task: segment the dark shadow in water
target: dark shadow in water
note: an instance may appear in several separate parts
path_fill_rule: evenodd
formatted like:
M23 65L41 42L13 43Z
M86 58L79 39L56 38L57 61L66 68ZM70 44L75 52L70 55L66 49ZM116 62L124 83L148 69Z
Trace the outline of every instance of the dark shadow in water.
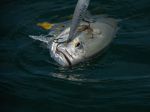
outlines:
M147 47L143 46L139 47L141 46L130 45L126 44L113 44L113 45L110 50L111 50L112 54L112 55L117 56L117 55L119 56L119 60L125 62L133 63L138 64L145 64L149 65L150 63L150 57L149 59L150 55L150 50L148 46Z

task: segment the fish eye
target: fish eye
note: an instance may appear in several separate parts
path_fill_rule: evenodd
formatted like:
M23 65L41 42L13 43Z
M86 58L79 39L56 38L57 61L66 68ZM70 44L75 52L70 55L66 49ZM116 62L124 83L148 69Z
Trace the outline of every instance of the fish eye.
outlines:
M76 47L78 47L82 44L79 42L77 42L75 46Z

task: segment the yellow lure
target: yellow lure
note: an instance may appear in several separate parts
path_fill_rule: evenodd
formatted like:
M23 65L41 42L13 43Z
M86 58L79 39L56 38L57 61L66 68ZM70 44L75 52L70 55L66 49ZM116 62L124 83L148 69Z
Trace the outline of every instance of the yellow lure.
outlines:
M55 25L47 22L40 22L42 23L37 23L37 27L38 26L46 30L52 29L51 28Z

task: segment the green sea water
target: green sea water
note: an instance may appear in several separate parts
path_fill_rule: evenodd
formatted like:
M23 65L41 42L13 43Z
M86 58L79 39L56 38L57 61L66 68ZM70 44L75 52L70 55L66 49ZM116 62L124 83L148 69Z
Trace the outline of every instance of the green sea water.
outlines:
M91 0L89 10L94 15L106 14L114 18L122 19L119 25L120 28L115 39L113 41L108 50L101 56L80 64L71 68L64 68L60 66L50 57L48 49L42 44L29 38L29 35L35 35L46 34L49 32L42 29L35 24L45 21L52 23L58 23L68 21L73 13L77 0L2 0L0 4L0 112L150 112L150 0Z

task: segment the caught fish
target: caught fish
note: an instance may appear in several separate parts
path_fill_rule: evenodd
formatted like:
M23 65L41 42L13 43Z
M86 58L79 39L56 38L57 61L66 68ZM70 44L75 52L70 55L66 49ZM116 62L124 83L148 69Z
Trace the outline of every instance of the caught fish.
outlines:
M67 67L75 65L88 59L103 51L112 41L115 36L118 29L118 20L107 16L95 16L89 17L84 18L87 9L89 4L89 0L79 0L76 7L73 18L72 22L67 24L64 23L64 27L62 28L58 31L59 23L58 25L54 25L55 27L51 29L50 33L46 36L38 36L40 37L34 36L29 36L32 38L43 42L46 43L49 49L51 57L62 66ZM90 21L90 20L94 20L95 21Z
M66 42L68 38L70 30L70 28L68 24L67 27L63 27L63 32L61 29L56 35L56 31L52 32L45 36L41 35L42 36L29 36L32 38L36 40L42 41L42 42L46 43L49 49L51 57L62 66L67 67L75 65L81 62L85 61L90 58L101 52L107 47L108 47L110 43L111 43L115 36L117 31L118 31L118 20L116 19L105 16L96 16L95 18L95 22L89 24L85 22L81 22L79 26L77 28L77 34L74 38L74 39L69 42ZM71 22L67 23L70 24L70 23ZM59 24L58 27L60 26Z
M112 18L106 17L99 17L94 23L90 23L90 27L86 22L81 22L81 23L77 29L77 31L78 35L71 41L69 43L63 42L66 41L69 35L70 29L69 27L65 29L62 33L54 39L58 41L53 41L53 42L49 44L50 53L53 59L61 65L65 67L67 67L75 65L88 59L95 56L97 54L105 49L111 42L115 36L118 29L117 24L118 24L118 20Z

